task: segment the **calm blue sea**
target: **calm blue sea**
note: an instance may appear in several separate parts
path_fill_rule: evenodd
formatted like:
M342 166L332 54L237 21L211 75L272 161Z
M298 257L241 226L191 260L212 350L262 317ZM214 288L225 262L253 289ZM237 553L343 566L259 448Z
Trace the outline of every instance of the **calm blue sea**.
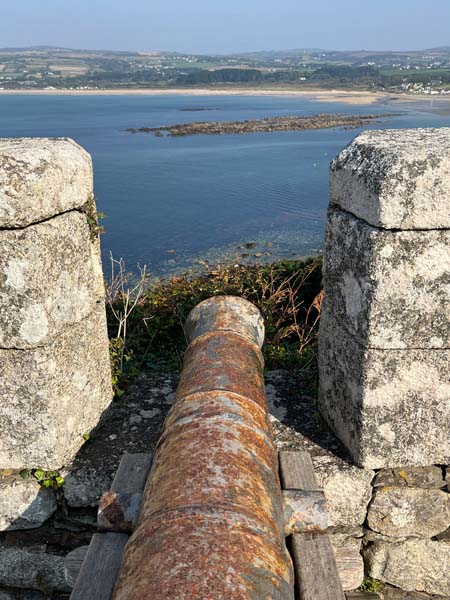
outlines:
M450 104L441 100L405 103L389 102L365 106L320 102L292 97L206 96L60 96L0 95L0 137L36 136L70 136L84 146L94 156L95 186L98 208L107 215L104 224L107 233L102 238L104 261L112 250L116 258L123 257L130 271L139 263L148 265L153 272L160 275L198 265L204 261L215 262L225 257L230 260L269 260L273 258L314 254L322 249L327 199L329 162L360 130L328 130L171 138L125 132L126 127L157 126L174 123L208 120L240 120L292 114L312 115L321 112L357 114L364 113L399 113L398 117L386 118L372 127L385 128L432 126L450 126ZM194 112L183 109L208 108L213 110ZM257 244L248 249L244 244Z

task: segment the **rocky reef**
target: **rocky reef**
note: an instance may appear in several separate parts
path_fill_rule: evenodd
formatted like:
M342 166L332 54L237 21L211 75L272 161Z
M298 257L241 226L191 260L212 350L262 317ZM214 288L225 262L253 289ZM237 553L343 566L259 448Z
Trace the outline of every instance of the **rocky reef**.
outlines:
M159 137L166 135L174 137L197 135L247 134L251 133L281 131L296 131L320 129L339 127L352 128L361 127L379 119L390 115L378 115L374 114L364 115L318 114L311 116L301 116L295 115L289 116L269 117L261 119L240 121L220 121L186 123L157 127L128 128L127 131L131 133L152 133Z

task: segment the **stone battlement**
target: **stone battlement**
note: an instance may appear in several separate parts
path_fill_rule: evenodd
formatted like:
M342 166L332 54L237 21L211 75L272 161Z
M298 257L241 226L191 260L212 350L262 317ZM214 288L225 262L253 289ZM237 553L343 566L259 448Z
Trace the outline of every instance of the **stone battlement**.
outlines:
M336 547L343 541L362 551L368 575L397 588L385 600L450 597L450 341L450 129L366 131L355 139L331 165L324 276L325 298L321 317L319 353L320 384L319 409L336 437L313 423L311 399L297 412L309 421L288 437L281 422L273 419L277 449L300 448L312 453L314 466L329 503L330 529ZM95 428L111 401L112 393L104 301L104 287L97 230L90 156L72 140L62 139L0 139L0 375L2 382L0 402L0 533L0 596L16 588L44 590L24 575L21 565L31 564L50 593L68 593L60 555L17 548L4 541L10 532L40 528L57 510L56 493L10 473L26 468L64 469L64 510L87 511L97 503L117 465L107 465L98 475L83 453L83 434ZM175 383L148 387L145 402L111 407L117 429L109 431L108 444L122 436L124 445L137 437L136 424L143 422L139 450L151 450L145 419L156 420L160 428ZM165 390L154 415L148 406L153 395L159 396ZM277 415L288 413L289 398ZM82 454L81 467L72 459ZM109 446L103 455L112 462Z

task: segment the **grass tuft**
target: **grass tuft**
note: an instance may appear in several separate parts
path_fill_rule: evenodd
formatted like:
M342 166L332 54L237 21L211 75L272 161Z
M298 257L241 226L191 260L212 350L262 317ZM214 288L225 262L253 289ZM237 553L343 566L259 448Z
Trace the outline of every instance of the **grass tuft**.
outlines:
M183 353L186 347L183 325L189 313L196 304L209 297L220 295L236 295L247 299L259 308L265 320L266 336L263 352L267 369L301 369L314 380L317 369L316 364L318 326L323 295L322 284L322 258L303 260L283 260L270 265L245 266L241 265L210 267L204 274L196 276L183 275L149 284L148 288L137 300L132 311L127 316L126 339L123 338L123 322L118 321L117 316L126 314L130 301L126 286L118 286L120 292L108 297L107 309L113 371L113 382L117 395L141 371L157 371L172 372L181 369Z

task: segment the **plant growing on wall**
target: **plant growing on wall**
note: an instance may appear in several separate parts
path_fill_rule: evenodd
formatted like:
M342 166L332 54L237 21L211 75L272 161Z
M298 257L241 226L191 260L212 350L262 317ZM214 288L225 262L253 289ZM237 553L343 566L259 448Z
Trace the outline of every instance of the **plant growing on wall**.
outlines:
M126 271L124 259L115 260L111 252L110 256L111 268L111 274L106 293L106 303L117 324L115 335L110 338L110 351L112 374L112 383L116 396L120 396L123 392L120 388L120 379L124 372L124 365L132 359L132 351L127 345L128 328L130 317L142 300L148 285L149 275L146 265L142 267L138 265L138 275L134 276Z

